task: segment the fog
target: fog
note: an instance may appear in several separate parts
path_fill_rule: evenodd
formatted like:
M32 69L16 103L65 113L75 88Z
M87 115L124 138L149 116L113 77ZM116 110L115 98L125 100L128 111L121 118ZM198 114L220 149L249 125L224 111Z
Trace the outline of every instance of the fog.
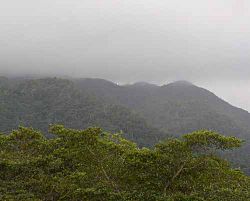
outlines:
M249 24L250 14L250 1L244 0L191 0L187 1L179 0L172 1L168 0L107 0L103 1L97 0L10 0L6 1L0 0L0 74L8 76L31 75L86 77L97 77L112 80L119 83L129 83L137 81L145 81L162 84L177 80L188 80L200 86L205 87L236 106L241 107L250 111L250 55L250 28Z

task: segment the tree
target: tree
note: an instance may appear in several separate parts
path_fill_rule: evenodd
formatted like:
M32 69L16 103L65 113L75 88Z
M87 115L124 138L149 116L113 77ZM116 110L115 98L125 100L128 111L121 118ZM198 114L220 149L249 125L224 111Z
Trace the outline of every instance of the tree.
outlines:
M151 148L138 148L136 144L123 138L120 134L112 134L105 132L98 128L91 128L84 130L78 130L68 129L59 125L51 126L50 131L56 136L51 139L44 138L42 134L30 128L21 127L9 135L0 135L0 200L42 200L103 201L125 201L129 200L138 201L213 201L245 201L250 200L250 179L239 170L232 169L227 161L220 159L215 150L225 150L240 147L241 141L232 137L226 137L210 131L198 131L184 136L180 139L168 139Z

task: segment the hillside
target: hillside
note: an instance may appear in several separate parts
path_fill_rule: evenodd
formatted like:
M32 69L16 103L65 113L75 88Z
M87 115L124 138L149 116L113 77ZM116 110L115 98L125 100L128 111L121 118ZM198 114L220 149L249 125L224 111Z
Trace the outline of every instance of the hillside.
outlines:
M20 125L27 126L31 126L48 134L47 132L49 124L63 124L70 128L81 129L94 126L101 127L109 131L118 132L123 131L126 137L139 143L140 145L149 146L166 136L164 133L149 125L144 118L134 112L123 106L108 103L101 100L97 97L88 93L83 93L74 86L74 83L68 80L56 79L18 80L20 81L9 80L3 77L1 83L0 122L0 131L6 133L16 128Z
M166 85L160 86L144 83L136 83L132 85L119 86L111 82L99 79L81 79L79 80L75 80L76 85L83 91L91 93L100 96L104 99L114 103L123 105L139 112L148 120L156 126L162 129L165 129L177 135L179 135L199 129L211 129L245 138L249 137L248 132L250 132L250 115L247 111L234 107L221 99L208 90L198 87L190 83L183 81L176 82Z

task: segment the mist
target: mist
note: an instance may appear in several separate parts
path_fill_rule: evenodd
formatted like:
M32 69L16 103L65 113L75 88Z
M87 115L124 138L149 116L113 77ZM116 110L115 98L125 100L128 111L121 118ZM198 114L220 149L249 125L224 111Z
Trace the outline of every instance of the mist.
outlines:
M114 0L99 1L95 0L72 1L68 0L56 0L52 1L46 0L26 0L20 1L16 0L0 1L0 74L7 76L24 76L28 75L49 76L92 77L104 78L121 84L139 81L145 81L158 84L165 84L177 80L187 80L210 90L234 105L250 111L250 82L249 78L250 72L250 40L249 36L250 2L245 0L207 0L201 1L197 0L183 1L160 0L156 1L150 0L136 1L128 0L124 1Z

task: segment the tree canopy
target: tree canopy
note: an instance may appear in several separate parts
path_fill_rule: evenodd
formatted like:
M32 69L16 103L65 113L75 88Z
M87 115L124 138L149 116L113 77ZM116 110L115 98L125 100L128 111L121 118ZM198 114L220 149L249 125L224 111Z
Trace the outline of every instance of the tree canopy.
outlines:
M211 131L198 131L184 136L178 139L167 139L159 143L152 148L140 148L134 143L123 138L121 134L112 134L104 131L99 128L91 128L84 130L78 130L68 129L60 125L50 126L50 132L57 137L50 139L45 138L43 134L31 128L21 127L8 135L0 135L0 200L15 200L36 201L43 200L50 201L55 200L92 201L165 201L250 201L250 179L239 170L231 168L229 163L218 156L216 150L229 150L241 146L241 140L233 137L226 137Z

